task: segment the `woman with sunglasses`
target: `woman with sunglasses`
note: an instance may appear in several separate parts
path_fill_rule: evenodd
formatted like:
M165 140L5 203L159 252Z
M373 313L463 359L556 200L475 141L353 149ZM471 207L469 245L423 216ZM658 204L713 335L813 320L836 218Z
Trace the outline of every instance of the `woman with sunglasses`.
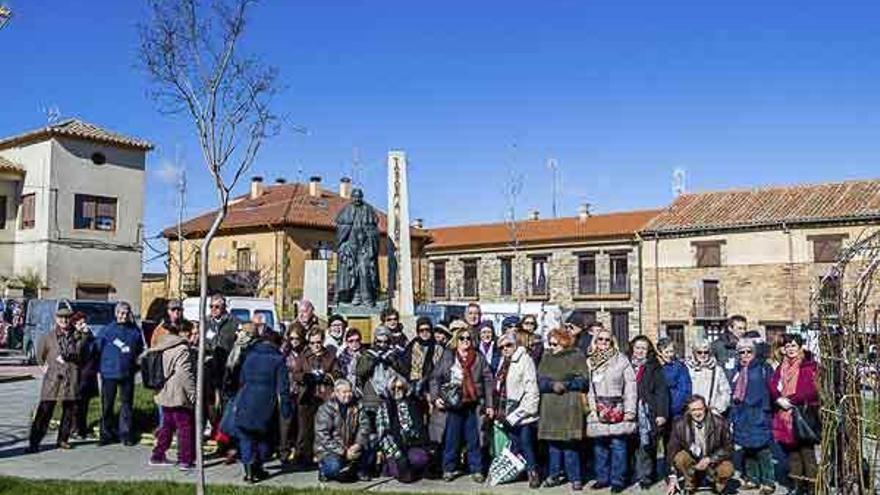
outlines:
M324 345L325 334L319 327L309 332L306 337L306 346L304 350L296 360L293 373L293 378L297 388L298 396L296 401L297 413L297 426L296 457L301 467L310 466L313 462L313 449L315 430L315 416L320 406L332 397L334 389L334 381L342 376L334 349L327 349Z
M379 451L385 459L386 474L403 483L413 483L424 473L430 459L428 438L423 403L412 391L408 380L400 375L395 375L388 383L388 389L383 395L381 404L376 414L376 433Z
M297 399L299 395L299 388L294 375L296 365L304 349L304 338L298 325L289 325L281 349L283 355L285 359L285 364L288 374L289 396L293 413L290 418L280 418L278 451L280 460L285 465L293 460L293 451L295 444L298 412L297 407Z
M771 448L773 441L771 430L771 398L768 384L773 371L756 350L756 343L753 339L743 338L736 345L738 360L733 378L733 392L730 418L733 425L733 436L735 444L741 447L745 470L742 488L746 490L754 490L759 488L762 495L772 494L775 490L774 471Z
M525 458L530 489L540 488L540 481L536 451L536 425L538 418L540 397L535 366L526 349L517 345L517 341L514 333L505 333L498 340L498 347L502 355L502 359L495 377L496 411L496 421L504 425L511 440L511 450Z
M549 449L549 468L544 483L544 487L555 487L563 484L567 479L571 484L573 490L582 490L583 484L579 444L584 439L584 402L582 397L588 386L588 371L584 354L574 344L574 338L566 329L553 329L548 336L549 352L544 355L538 369L538 383L541 396L538 426L538 438L547 442Z
M587 419L587 435L592 439L596 478L593 489L597 490L611 487L612 494L625 491L628 462L628 437L636 432L637 420L637 388L636 375L628 359L618 351L617 345L610 331L602 328L594 336L588 362L591 378L589 393L590 413Z
M482 355L475 349L470 330L466 328L458 328L455 332L449 349L445 350L443 356L434 371L430 383L430 396L434 402L433 406L445 415L442 464L444 481L451 482L458 477L457 467L463 441L467 446L468 468L473 480L478 483L484 483L483 462L480 446L480 413L483 408L486 417L494 418L493 381L491 370Z
M532 314L526 314L523 318L516 330L520 345L525 347L531 358L536 365L540 363L542 357L544 352L544 344L541 336L538 332L538 321L536 315Z
M638 433L635 439L635 479L643 490L649 488L655 483L658 439L661 433L668 428L669 408L669 397L667 385L653 344L649 338L640 334L631 340L629 346L629 359L636 377L638 396Z
M723 368L718 366L715 357L711 351L711 345L707 340L699 339L692 344L692 356L686 362L692 385L692 393L706 399L706 404L710 411L717 415L724 415L729 407L731 398L731 389Z

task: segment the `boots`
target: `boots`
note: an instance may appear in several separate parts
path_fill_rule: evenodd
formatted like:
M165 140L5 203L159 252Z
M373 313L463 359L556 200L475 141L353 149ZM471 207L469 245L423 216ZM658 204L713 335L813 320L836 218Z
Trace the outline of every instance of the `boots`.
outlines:
M265 471L261 463L255 463L251 468L251 483L257 483L264 480L268 478L269 476L268 472Z
M249 464L243 464L244 475L243 480L243 481L248 482L252 482L253 478L252 471L252 466Z

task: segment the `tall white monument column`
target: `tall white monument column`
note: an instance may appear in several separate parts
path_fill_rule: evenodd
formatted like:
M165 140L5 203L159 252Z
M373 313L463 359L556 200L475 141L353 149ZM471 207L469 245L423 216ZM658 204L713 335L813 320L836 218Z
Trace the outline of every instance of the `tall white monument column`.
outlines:
M410 236L410 224L408 208L407 167L406 155L404 151L393 150L388 152L388 238L394 246L397 269L396 286L394 293L393 305L400 312L401 320L408 332L414 332L414 294L412 272L412 260Z

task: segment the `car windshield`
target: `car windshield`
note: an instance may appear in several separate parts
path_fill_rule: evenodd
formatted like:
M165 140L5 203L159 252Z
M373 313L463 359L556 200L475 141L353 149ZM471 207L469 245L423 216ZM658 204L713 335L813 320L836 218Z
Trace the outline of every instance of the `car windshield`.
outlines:
M273 328L274 328L274 320L272 312L267 310L257 310L256 309L255 314L263 315L265 318L266 323L268 327Z
M74 313L81 312L86 315L86 320L89 325L107 325L115 320L115 304L111 303L93 302L72 302L71 309Z

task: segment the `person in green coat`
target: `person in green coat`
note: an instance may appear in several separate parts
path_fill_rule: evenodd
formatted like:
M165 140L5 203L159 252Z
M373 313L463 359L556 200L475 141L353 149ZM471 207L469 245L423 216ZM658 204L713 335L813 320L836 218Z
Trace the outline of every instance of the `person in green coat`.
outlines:
M574 339L570 333L562 329L556 329L550 332L548 339L550 353L543 356L538 369L538 384L541 395L540 416L538 427L538 439L547 442L549 449L549 466L548 475L544 483L544 487L553 487L561 485L567 478L574 490L583 490L583 481L581 471L581 462L577 442L584 440L584 407L583 394L588 391L589 373L584 355L574 344Z

